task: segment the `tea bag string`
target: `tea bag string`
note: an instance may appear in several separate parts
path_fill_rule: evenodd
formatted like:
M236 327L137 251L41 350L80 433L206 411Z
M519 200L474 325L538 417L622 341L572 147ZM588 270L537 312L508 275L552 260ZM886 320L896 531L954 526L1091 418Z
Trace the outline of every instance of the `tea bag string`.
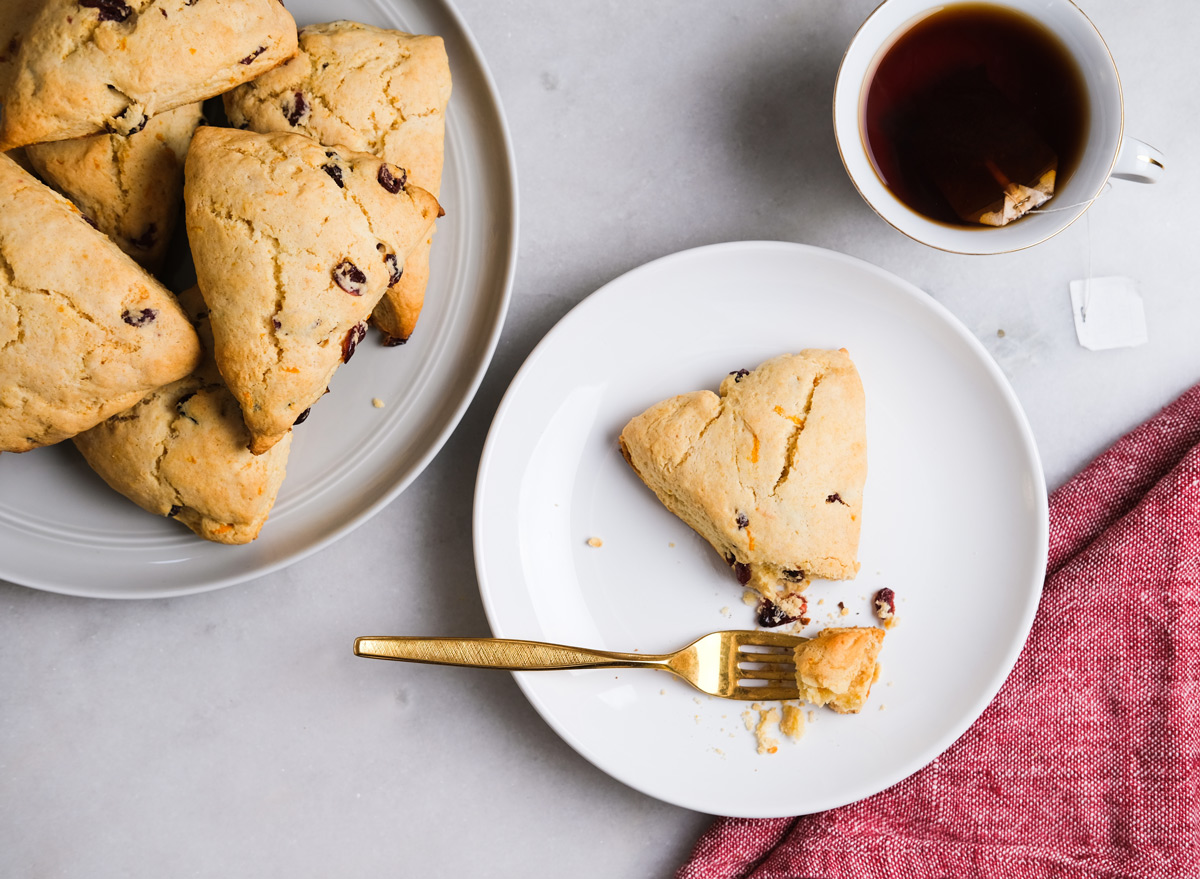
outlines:
M1101 190L1091 199L1081 202L1048 208L1038 208L1032 209L1026 213L1050 213L1076 209L1081 206L1085 207L1083 218L1084 224L1086 259L1086 272L1084 276L1084 282L1083 301L1080 307L1080 317L1082 322L1086 323L1091 297L1092 263L1092 251L1090 231L1090 214L1086 209L1107 192L1111 187L1111 181L1106 181Z
M1085 212L1084 219L1085 230L1086 262L1087 269L1084 279L1083 301L1080 308L1081 322L1086 323L1091 297L1092 265L1092 244L1090 232L1090 213Z

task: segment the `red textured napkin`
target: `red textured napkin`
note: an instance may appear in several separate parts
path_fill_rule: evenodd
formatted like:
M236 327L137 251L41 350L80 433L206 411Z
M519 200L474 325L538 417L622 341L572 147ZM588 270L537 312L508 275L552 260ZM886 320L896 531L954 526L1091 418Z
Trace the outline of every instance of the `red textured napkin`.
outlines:
M1050 497L1050 544L1047 580L1029 639L1004 687L974 725L933 763L900 784L860 802L811 816L764 820L720 818L701 838L676 879L833 877L927 879L935 877L1016 877L1068 879L1200 877L1200 478L1200 390L1198 386L1120 441Z

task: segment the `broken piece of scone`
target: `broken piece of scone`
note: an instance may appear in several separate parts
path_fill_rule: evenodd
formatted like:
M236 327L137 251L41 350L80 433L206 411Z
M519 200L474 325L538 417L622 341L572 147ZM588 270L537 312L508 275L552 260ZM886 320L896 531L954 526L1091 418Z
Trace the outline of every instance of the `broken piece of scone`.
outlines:
M796 677L801 699L814 705L824 705L839 713L858 713L869 696L871 687L878 674L878 657L885 635L884 629L872 627L831 627L821 631L813 638L795 647Z
M846 350L808 349L771 359L752 371L743 369L730 373L722 382L719 395L706 390L676 396L653 406L627 423L619 438L625 459L664 505L705 538L732 567L739 583L758 590L781 613L768 614L776 625L804 614L803 592L810 578L851 579L857 575L863 489L867 473L865 399L860 377Z

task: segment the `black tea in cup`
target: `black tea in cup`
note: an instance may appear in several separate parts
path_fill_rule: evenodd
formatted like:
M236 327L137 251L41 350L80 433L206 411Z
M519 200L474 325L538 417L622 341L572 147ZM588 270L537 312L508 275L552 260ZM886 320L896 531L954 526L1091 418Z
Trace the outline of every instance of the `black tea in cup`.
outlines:
M940 8L901 33L883 53L867 86L863 105L865 145L879 178L904 204L931 219L952 225L1005 225L1044 203L1066 182L1083 152L1088 125L1088 101L1083 76L1063 43L1041 23L1013 9L985 3L964 3Z

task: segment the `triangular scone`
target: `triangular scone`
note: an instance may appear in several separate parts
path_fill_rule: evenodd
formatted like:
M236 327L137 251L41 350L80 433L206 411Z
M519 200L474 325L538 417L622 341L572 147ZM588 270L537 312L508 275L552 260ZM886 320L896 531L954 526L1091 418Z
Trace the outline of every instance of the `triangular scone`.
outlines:
M247 448L250 438L237 403L225 386L211 357L207 355L198 369L189 376L150 393L136 405L74 438L74 443L91 466L113 488L153 514L174 518L205 539L226 544L243 544L255 539L268 516L284 477L291 438L289 434L265 454L254 456ZM212 345L205 306L197 287L180 294L180 302L194 321L207 349Z
M442 38L437 36L415 35L344 21L306 26L299 33L299 53L285 64L224 95L225 109L233 125L259 131L292 131L306 134L325 144L339 144L356 151L372 153L406 170L409 181L437 196L440 190L444 144L444 114L451 92L451 74ZM411 335L422 307L429 271L430 240L424 240L404 263L402 280L390 289L374 311L373 320L391 344L402 343Z
M28 146L25 152L31 164L44 181L74 201L88 219L142 265L154 271L162 265L182 200L184 159L194 132L201 119L201 104L193 103L154 116L142 131L124 137L112 133Z
M296 49L296 26L291 16L277 0L43 0L41 11L26 29L9 84L0 100L5 105L0 130L0 150L104 132L127 135L141 129L148 119L161 112L216 96L288 59Z
M802 700L815 705L827 705L837 713L857 713L862 707L869 695L871 687L878 674L878 657L885 635L884 629L870 627L825 628L813 638L795 648L796 678Z
M864 392L857 372L847 352L810 349L769 360L753 371L739 370L723 379L719 396L705 390L669 398L629 421L620 435L621 451L637 473L667 507L706 539L732 566L739 582L754 588L790 616L802 617L805 605L800 594L810 578L847 579L856 576L862 495L867 470Z
M73 204L39 182L6 156L0 156L0 451L23 451L64 440L131 406L150 390L185 376L195 368L201 355L199 339L173 295L87 222Z
M402 179L399 169L372 155L325 147L308 137L287 133L268 134L204 127L197 131L186 161L185 216L200 289L210 310L217 365L242 408L256 454L273 446L326 390L332 374L352 353L365 332L365 323L376 303L397 279L406 256L427 233L439 211L435 197Z

